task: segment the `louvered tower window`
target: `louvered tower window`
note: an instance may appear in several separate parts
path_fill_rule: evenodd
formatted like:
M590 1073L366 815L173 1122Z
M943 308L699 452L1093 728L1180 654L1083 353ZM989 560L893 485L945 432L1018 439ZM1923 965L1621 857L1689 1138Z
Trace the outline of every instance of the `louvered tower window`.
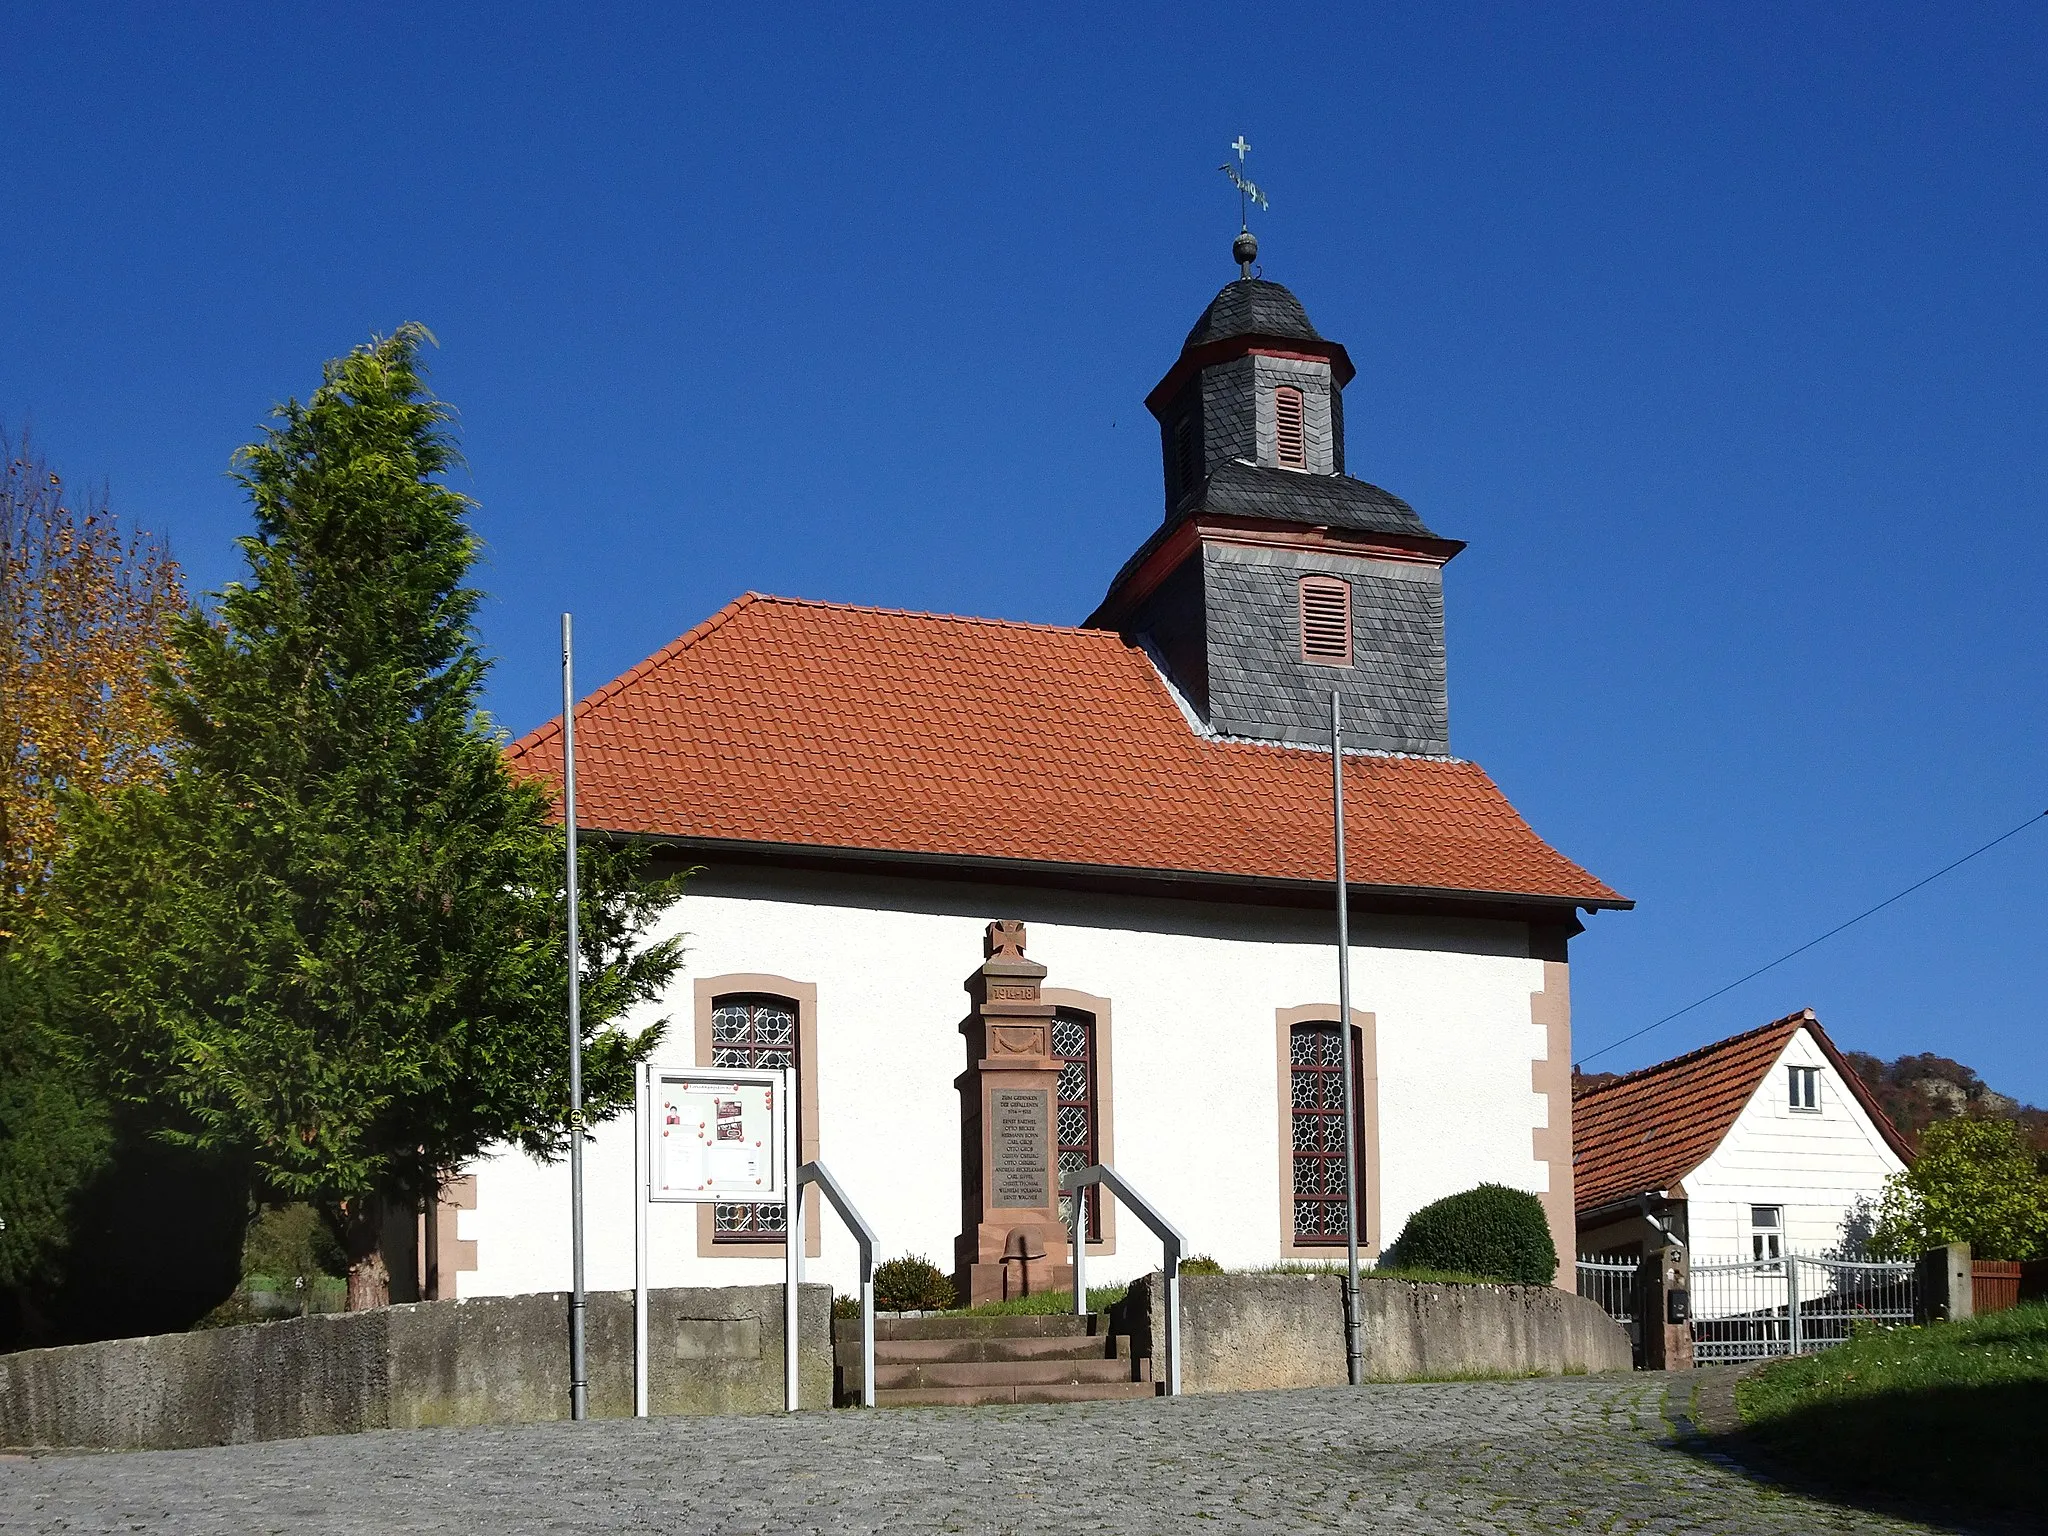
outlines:
M1343 1041L1335 1021L1292 1025L1290 1036L1291 1137L1294 1241L1298 1244L1343 1243L1346 1238L1345 1098L1343 1084ZM1361 1103L1358 1030L1353 1030L1352 1134L1362 1147L1358 1110ZM1364 1228L1364 1211L1360 1210L1360 1230Z
M1305 470L1307 466L1304 420L1304 397L1299 389L1284 386L1276 389L1274 395L1274 411L1276 454L1278 464L1282 467Z
M791 999L767 995L731 995L714 998L712 1018L712 1066L722 1068L787 1070L794 1073L798 1065L797 1006ZM787 1225L786 1205L718 1205L714 1207L714 1236L721 1241L782 1241Z
M1305 662L1348 667L1352 662L1350 591L1349 583L1336 577L1310 576L1301 578L1299 585L1300 656Z

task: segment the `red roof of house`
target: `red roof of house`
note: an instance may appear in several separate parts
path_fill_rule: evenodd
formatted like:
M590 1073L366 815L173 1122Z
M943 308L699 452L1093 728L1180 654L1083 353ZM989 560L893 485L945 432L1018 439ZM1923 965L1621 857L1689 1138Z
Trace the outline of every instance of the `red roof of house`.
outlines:
M577 706L578 821L589 829L675 838L1301 881L1331 879L1329 762L1311 750L1203 738L1190 724L1144 653L1111 632L884 610L747 594ZM1478 766L1458 761L1361 755L1346 756L1347 872L1354 884L1544 898L1588 905L1627 906L1613 890L1543 843ZM515 766L559 783L559 717L507 748Z
M1899 1158L1911 1161L1911 1149L1821 1027L1813 1010L1807 1009L1667 1061L1575 1092L1573 1106L1575 1205L1583 1213L1641 1194L1674 1189L1717 1148L1795 1032L1808 1030Z

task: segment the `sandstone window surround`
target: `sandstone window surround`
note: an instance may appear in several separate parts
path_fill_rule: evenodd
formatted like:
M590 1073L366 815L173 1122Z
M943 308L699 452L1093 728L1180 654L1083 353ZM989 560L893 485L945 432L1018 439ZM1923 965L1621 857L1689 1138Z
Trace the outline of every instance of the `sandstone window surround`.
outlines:
M1319 1059L1333 1048L1341 1050L1335 1004L1312 1004L1276 1010L1276 1091L1280 1257L1330 1260L1344 1248L1342 1144L1330 1134L1342 1122L1341 1109L1333 1113L1322 1105L1328 1091L1341 1081L1341 1066L1333 1068ZM1351 1016L1354 1054L1354 1129L1358 1150L1359 1245L1362 1259L1376 1258L1381 1248L1379 1181L1379 1128L1375 1015L1354 1009ZM1316 1217L1314 1229L1305 1231L1298 1224L1307 1206ZM1314 1095L1315 1105L1297 1110L1297 1093ZM1311 1144L1297 1158L1297 1142L1305 1137ZM1334 1231L1327 1216L1334 1198ZM1334 1195L1327 1185L1334 1165ZM1312 1188L1300 1188L1297 1179L1311 1181ZM1316 1059L1297 1064L1303 1054Z
M815 984L757 972L699 978L695 983L695 1061L703 1066L784 1068L793 1052L797 1083L796 1106L799 1163L814 1160L820 1155L817 1062L817 990ZM786 1207L720 1207L707 1204L697 1207L699 1257L783 1259L787 1254L783 1229ZM817 1258L821 1253L822 1221L818 1201L806 1202L804 1255Z
M1067 1123L1060 1128L1060 1170L1062 1174L1094 1162L1114 1165L1114 1149L1111 1002L1107 999L1071 989L1047 987L1041 991L1041 1000L1054 1006L1054 1047L1063 1064L1059 1108ZM1115 1254L1116 1201L1101 1199L1099 1190L1089 1190L1090 1212L1087 1249L1090 1256ZM1072 1043L1074 1025L1084 1025L1090 1054L1085 1083L1086 1099L1069 1095L1068 1089L1082 1087L1072 1069L1078 1063L1060 1047ZM1079 1139L1070 1145L1067 1133L1075 1117L1064 1112L1080 1107L1086 1101L1092 1110L1086 1130L1092 1141L1092 1154L1083 1162L1073 1160L1083 1149ZM1062 1200L1063 1214L1071 1208Z

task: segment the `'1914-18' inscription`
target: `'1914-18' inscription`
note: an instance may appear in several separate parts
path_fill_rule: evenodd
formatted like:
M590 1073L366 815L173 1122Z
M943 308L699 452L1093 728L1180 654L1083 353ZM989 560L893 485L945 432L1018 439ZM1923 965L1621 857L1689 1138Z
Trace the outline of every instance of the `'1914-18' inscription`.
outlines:
M995 1090L990 1096L992 1183L992 1206L1006 1208L1041 1208L1048 1205L1048 1099L1045 1090L1010 1090Z

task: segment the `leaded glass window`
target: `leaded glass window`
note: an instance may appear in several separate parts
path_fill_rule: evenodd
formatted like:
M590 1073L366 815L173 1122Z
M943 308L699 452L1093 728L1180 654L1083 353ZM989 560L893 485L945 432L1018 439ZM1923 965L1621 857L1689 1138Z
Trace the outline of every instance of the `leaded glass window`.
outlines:
M713 1000L711 1066L721 1068L787 1070L794 1072L798 1065L797 1006L789 999L770 996L727 996ZM714 1235L717 1239L741 1241L781 1241L787 1229L787 1208L783 1205L747 1205L719 1204L714 1207Z
M1061 1063L1056 1113L1060 1174L1064 1177L1098 1161L1096 1084L1095 1019L1088 1013L1063 1009L1056 1012L1052 1026L1053 1054ZM1087 1236L1089 1241L1100 1241L1099 1189L1091 1187L1082 1192L1087 1204ZM1061 1195L1060 1211L1063 1222L1072 1223L1072 1195Z
M1317 1022L1292 1025L1290 1037L1290 1073L1294 1227L1294 1241L1299 1244L1342 1243L1346 1237L1345 1102L1343 1079L1343 1042L1336 1022ZM1354 1135L1357 1127L1357 1035L1354 1029Z

